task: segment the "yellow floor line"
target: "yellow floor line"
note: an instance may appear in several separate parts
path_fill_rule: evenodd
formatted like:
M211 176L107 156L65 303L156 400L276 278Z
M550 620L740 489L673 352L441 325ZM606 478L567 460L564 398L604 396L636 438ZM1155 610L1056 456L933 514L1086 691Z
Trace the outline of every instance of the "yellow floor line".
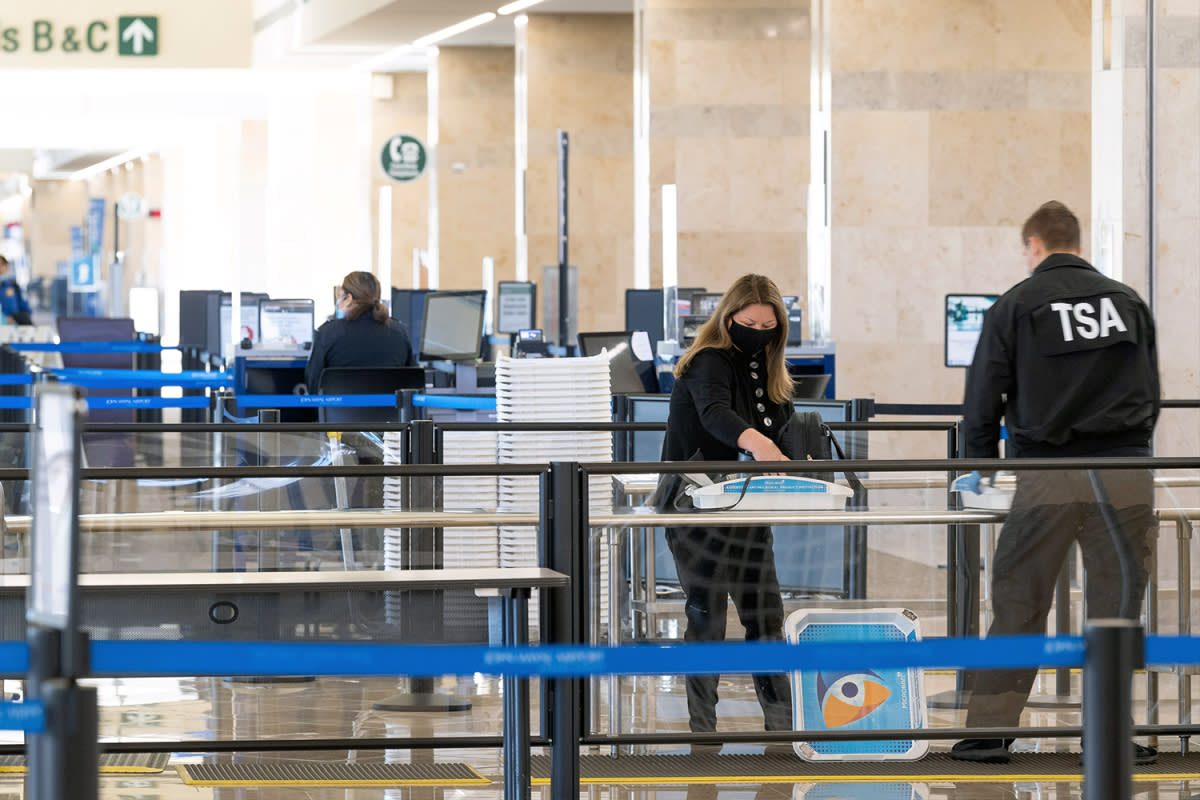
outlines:
M123 766L100 766L99 773L107 775L130 775L159 774L165 771L161 768L153 767ZM0 766L0 774L24 774L27 770L26 766Z
M491 781L470 767L477 777L465 779L413 779L409 780L387 779L346 779L278 780L256 779L196 779L191 776L186 765L177 765L175 769L186 785L193 786L231 787L270 786L286 785L291 786L358 787L381 786L468 786L491 785Z

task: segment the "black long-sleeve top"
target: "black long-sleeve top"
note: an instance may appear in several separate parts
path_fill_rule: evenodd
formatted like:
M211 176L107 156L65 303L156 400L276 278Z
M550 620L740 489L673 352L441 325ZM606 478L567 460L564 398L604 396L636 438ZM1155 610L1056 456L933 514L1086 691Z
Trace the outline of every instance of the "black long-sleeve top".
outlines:
M375 367L380 368L414 366L415 362L407 329L398 320L390 319L383 323L376 322L368 312L354 319L334 319L325 323L316 331L311 352L305 370L305 379L308 390L312 395L318 393L321 373L327 367Z
M996 458L1002 416L1008 425L1010 457L1059 457L1082 456L1128 446L1148 447L1161 406L1155 328L1148 309L1132 288L1106 277L1078 256L1058 252L1045 259L1028 278L1006 292L985 314L980 338L968 373L964 404L966 457Z
M772 402L767 394L768 370L762 355L747 356L737 349L706 348L695 355L684 374L676 382L670 398L669 413L662 455L664 461L689 460L700 450L699 458L706 460L738 460L737 440L747 428L754 428L773 440L792 412L790 404Z

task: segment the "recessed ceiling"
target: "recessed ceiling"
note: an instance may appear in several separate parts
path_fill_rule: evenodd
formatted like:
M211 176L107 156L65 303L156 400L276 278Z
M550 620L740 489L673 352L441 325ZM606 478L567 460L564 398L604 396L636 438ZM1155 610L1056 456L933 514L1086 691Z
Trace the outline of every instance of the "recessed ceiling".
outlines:
M409 44L415 40L480 14L496 11L506 0L340 0L311 0L301 3L293 1L272 7L267 6L256 22L259 35L275 26L292 26L296 55L342 51L360 58L368 57L373 50L379 53ZM442 41L439 45L478 46L512 46L514 42L513 16L501 16L490 22ZM528 9L527 13L632 13L634 0L547 0Z

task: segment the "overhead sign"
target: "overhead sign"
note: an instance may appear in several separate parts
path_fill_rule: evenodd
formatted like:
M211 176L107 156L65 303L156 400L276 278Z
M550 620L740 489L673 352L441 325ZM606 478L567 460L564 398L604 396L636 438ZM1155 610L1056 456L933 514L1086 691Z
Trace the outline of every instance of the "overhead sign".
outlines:
M407 134L398 134L388 139L382 148L381 165L385 174L394 181L407 182L417 179L423 173L426 165L426 151L422 142L415 137Z
M251 66L254 30L253 4L242 0L208 0L186 4L173 0L140 0L131 8L70 0L40 0L36 3L6 3L0 18L0 67L63 67L67 68L132 67L172 68L189 67L243 68Z

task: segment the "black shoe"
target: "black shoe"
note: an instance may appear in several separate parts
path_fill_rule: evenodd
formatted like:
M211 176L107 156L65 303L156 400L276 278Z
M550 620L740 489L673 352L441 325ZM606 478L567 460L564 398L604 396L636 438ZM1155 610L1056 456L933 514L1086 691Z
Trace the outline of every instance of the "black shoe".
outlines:
M1004 764L1009 763L1011 756L1008 748L1013 739L968 739L956 743L950 752L950 758L957 760L994 764Z
M1136 743L1132 743L1134 752L1133 755L1133 764L1142 766L1156 764L1158 757L1158 752L1155 748L1141 745ZM1081 754L1080 764L1083 765L1083 757Z

